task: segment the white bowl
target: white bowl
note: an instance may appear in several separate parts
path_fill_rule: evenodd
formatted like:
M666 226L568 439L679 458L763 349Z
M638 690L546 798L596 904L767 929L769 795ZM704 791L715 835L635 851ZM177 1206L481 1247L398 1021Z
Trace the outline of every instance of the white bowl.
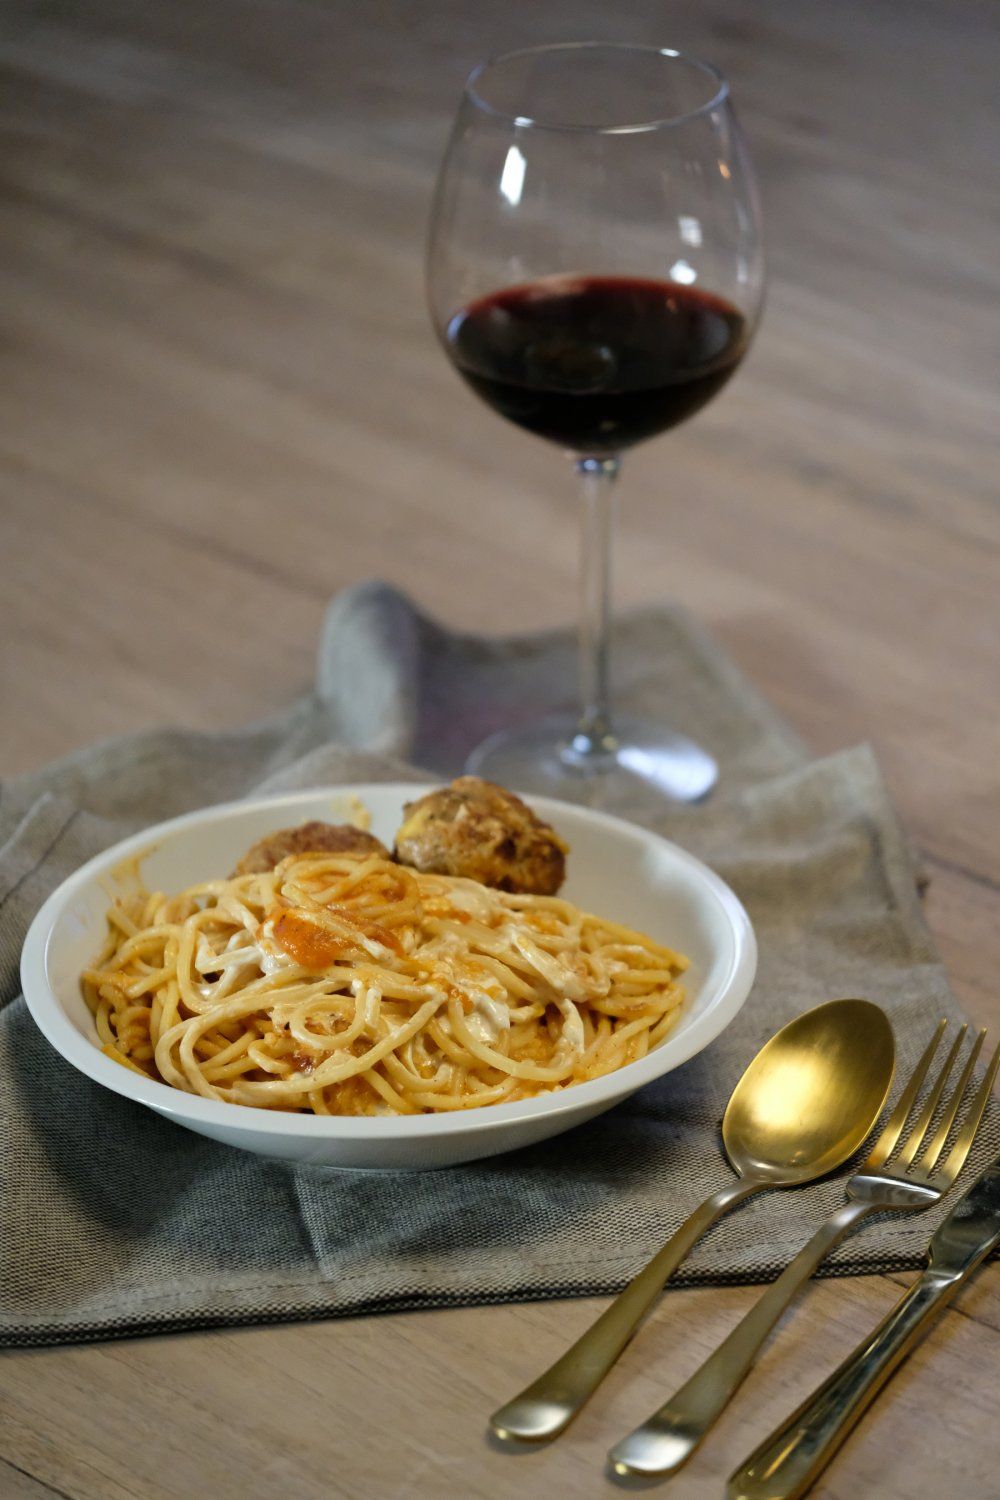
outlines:
M367 1169L434 1168L511 1150L556 1134L599 1114L700 1052L733 1020L749 992L756 968L756 943L748 917L732 891L702 863L674 844L640 828L582 807L542 798L531 803L571 844L565 894L579 905L636 928L686 954L692 962L685 978L686 1000L676 1028L651 1054L606 1076L554 1094L457 1113L412 1117L324 1117L262 1110L201 1098L139 1076L102 1054L78 977L100 948L105 934L105 915L122 863L139 856L146 886L170 892L227 871L254 841L275 829L313 819L346 820L351 796L359 798L372 814L372 830L390 846L405 802L427 790L425 785L367 784L294 793L220 805L164 822L107 850L67 879L41 908L27 935L20 966L25 997L36 1023L59 1053L88 1077L181 1125L229 1145L297 1163Z

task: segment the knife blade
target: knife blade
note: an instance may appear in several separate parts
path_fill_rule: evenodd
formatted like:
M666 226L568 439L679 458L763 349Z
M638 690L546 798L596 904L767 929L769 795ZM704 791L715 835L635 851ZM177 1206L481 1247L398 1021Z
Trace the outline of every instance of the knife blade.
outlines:
M933 1321L993 1249L1000 1245L1000 1156L973 1183L933 1235L928 1248L928 1266L873 1333L833 1373L731 1476L727 1488L727 1500L799 1500L811 1487L859 1419L898 1366L929 1331Z
M970 1187L932 1237L929 1247L929 1272L962 1276L970 1273L1000 1242L1000 1156Z

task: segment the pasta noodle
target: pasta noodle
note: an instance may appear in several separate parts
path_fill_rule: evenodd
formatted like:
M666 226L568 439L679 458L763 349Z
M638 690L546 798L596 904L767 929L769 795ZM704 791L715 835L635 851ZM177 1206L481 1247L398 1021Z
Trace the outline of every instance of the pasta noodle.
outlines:
M325 1114L407 1114L458 1110L530 1097L600 1076L644 1055L674 1026L683 998L684 958L638 933L591 914L556 896L511 895L467 879L421 873L374 855L311 853L289 856L270 871L202 882L174 896L148 892L116 900L108 913L108 941L81 980L105 1053L126 1065L184 1091L238 1104Z

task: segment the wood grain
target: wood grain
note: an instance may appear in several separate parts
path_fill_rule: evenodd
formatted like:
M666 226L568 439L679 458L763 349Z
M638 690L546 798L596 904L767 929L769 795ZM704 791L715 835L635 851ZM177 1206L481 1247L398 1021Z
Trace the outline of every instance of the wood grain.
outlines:
M773 280L765 323L746 371L706 414L626 465L618 595L624 604L672 595L695 609L818 753L870 738L931 877L927 911L958 992L978 1022L1000 1022L1000 523L996 501L997 206L997 11L984 0L843 0L678 1L638 0L621 16L592 0L487 7L468 0L212 0L92 0L88 6L9 0L0 17L0 538L5 585L0 605L0 769L11 774L101 735L167 721L210 727L249 719L286 703L307 684L323 605L339 586L380 574L460 628L531 628L563 620L574 610L574 528L569 477L548 449L512 435L461 389L434 344L422 302L421 248L430 187L463 76L481 56L512 46L589 34L687 46L729 72L763 182ZM750 1288L672 1292L565 1441L516 1459L486 1444L484 1415L592 1318L589 1301L431 1313L16 1354L0 1358L0 1497L114 1500L367 1496L380 1500L614 1494L601 1468L606 1447L692 1369L751 1303ZM814 1493L828 1500L994 1495L1000 1458L992 1376L1000 1350L1000 1288L988 1269L908 1364ZM907 1277L816 1284L675 1490L685 1500L717 1495L734 1462L882 1315Z

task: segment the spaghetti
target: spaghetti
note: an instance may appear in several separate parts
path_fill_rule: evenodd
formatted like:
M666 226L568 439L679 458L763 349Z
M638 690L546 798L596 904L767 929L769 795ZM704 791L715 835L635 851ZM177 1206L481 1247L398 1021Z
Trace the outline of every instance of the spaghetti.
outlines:
M179 1089L231 1103L322 1114L412 1114L464 1109L522 1099L600 1076L644 1055L670 1032L682 1004L685 958L642 935L550 896L508 894L468 879L421 873L374 855L312 853L291 855L267 872L206 881L175 896L145 893L116 900L108 914L108 941L81 981L105 1052L123 1064Z

